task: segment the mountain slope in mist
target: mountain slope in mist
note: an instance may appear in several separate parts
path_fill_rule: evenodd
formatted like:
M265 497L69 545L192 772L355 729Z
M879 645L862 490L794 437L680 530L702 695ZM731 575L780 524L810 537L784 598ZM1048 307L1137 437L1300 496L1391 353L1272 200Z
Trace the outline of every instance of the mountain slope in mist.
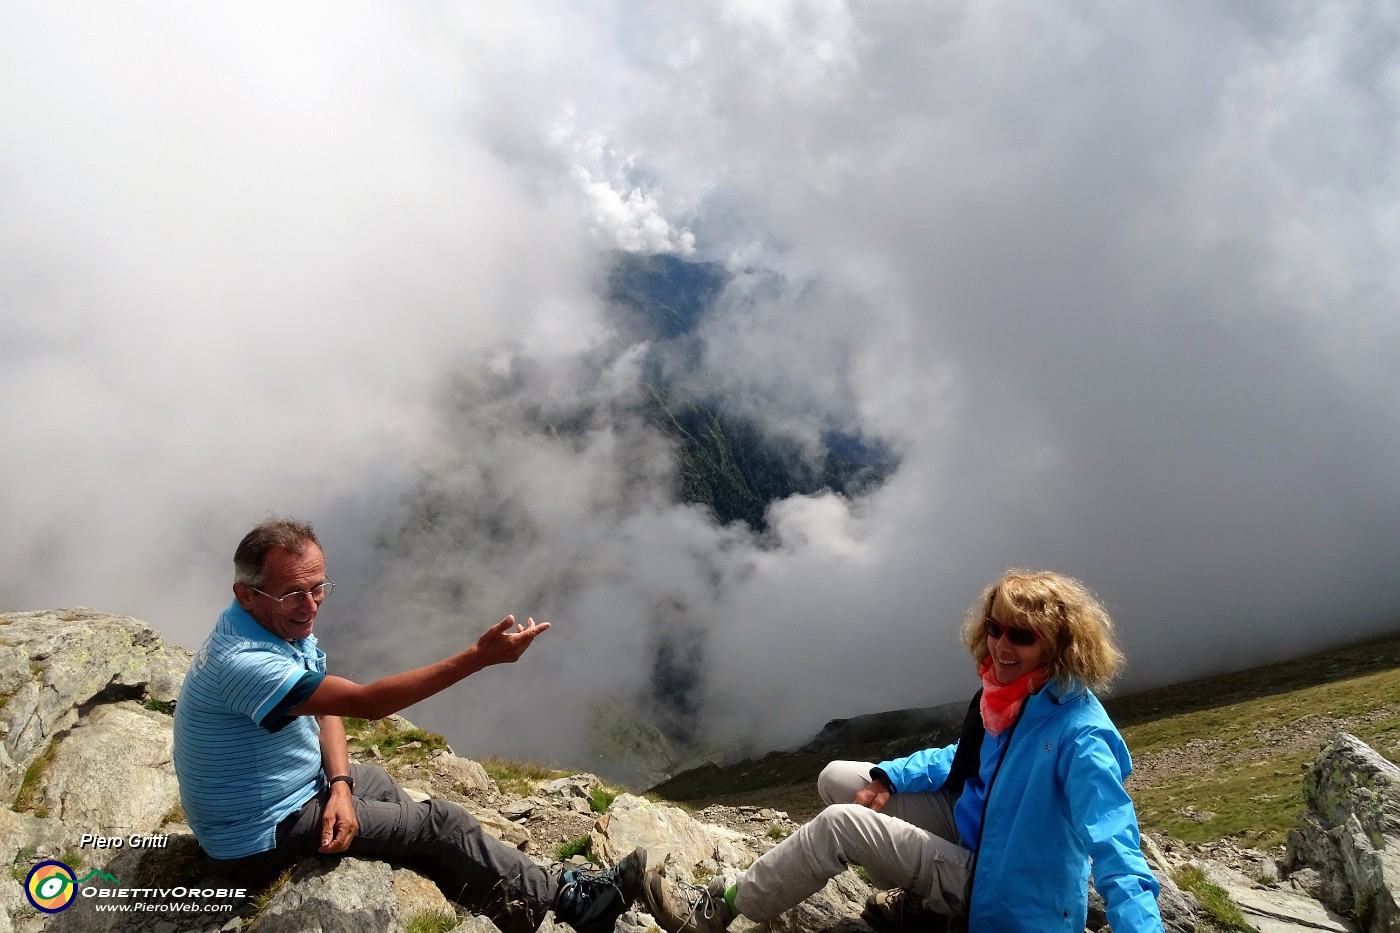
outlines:
M617 331L648 347L643 369L648 392L641 406L649 422L673 442L676 461L675 501L705 506L722 525L741 520L757 533L767 530L766 507L793 494L811 494L827 489L844 496L857 496L879 485L898 465L887 445L832 427L822 431L816 451L805 450L801 441L731 409L714 387L707 384L696 332L732 277L722 264L687 261L674 256L619 253L608 281L608 306Z
M570 663L600 672L589 679L569 672L587 696L556 683L578 713L571 754L587 754L600 774L641 783L669 773L709 743L701 719L714 625L726 576L751 572L751 564L778 545L768 523L770 506L796 496L860 499L891 478L899 463L885 441L867 437L850 415L813 408L772 418L764 405L710 379L706 363L706 332L731 300L735 275L719 264L618 252L597 294L600 339L589 352L552 363L503 352L459 368L441 395L440 442L378 535L379 585L393 608L407 605L427 617L423 639L481 605L529 606L539 617L570 620L572 632L599 633L569 652ZM364 658L402 650L394 632L366 631L357 647ZM748 290L779 287L751 270L742 274Z

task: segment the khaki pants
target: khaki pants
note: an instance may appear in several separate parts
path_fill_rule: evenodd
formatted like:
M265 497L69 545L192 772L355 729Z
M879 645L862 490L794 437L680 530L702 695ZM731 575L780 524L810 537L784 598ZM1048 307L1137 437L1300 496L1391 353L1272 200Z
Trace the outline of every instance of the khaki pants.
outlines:
M899 887L922 899L928 908L950 916L965 916L973 853L960 844L952 813L953 800L942 792L892 795L882 813L851 803L856 793L870 781L871 763L836 761L826 766L819 779L819 792L828 806L820 814L758 860L739 878L735 905L744 916L759 922L770 920L820 890L832 878L852 864L863 865L878 888Z

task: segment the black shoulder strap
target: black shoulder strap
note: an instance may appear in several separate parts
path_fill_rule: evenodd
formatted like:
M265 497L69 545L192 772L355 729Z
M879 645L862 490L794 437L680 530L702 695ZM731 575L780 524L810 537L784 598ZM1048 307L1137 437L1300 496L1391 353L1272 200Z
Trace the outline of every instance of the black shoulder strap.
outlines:
M980 764L980 749L985 732L980 710L981 688L972 699L963 722L958 745L948 776L942 786L949 791L955 800L959 797L968 778L977 774Z

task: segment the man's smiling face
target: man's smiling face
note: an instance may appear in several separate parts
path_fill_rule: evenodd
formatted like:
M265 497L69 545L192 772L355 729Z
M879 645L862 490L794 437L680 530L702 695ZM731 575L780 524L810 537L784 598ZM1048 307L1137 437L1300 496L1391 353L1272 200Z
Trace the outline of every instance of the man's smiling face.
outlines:
M269 550L264 559L264 585L256 589L243 583L234 583L234 593L241 607L268 631L288 641L306 637L311 634L321 600L308 595L309 591L326 582L324 554L316 544L307 542L301 555L279 547ZM302 593L298 597L283 599L280 603L276 597L283 597L290 593Z

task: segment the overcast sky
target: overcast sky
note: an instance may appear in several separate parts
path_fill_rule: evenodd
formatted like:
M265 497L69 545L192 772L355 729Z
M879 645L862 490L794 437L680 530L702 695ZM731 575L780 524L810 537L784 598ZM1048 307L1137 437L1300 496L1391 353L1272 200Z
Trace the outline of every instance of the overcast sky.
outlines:
M229 598L231 550L248 526L272 510L304 516L322 528L338 593L317 624L322 644L363 680L454 651L507 611L551 618L557 627L510 671L487 671L417 713L467 753L578 755L580 724L599 701L644 693L659 638L691 646L704 719L724 741L800 742L834 716L961 699L974 686L955 628L977 591L1009 566L1052 568L1083 578L1113 609L1130 662L1120 690L1255 664L1400 625L1400 185L1400 11L1389 2L1055 4L753 0L696 4L538 0L491 7L429 3L0 3L0 609L84 605L146 619L175 643L197 645ZM627 416L600 417L572 444L525 427L526 413L635 400L641 353L613 333L598 296L603 257L616 248L727 263L738 275L702 331L705 374L736 408L807 439L831 423L887 441L903 458L891 481L866 499L794 498L774 507L770 542L669 503L666 449ZM457 517L387 560L375 543L426 487L452 497ZM458 576L471 605L444 604L436 586Z

